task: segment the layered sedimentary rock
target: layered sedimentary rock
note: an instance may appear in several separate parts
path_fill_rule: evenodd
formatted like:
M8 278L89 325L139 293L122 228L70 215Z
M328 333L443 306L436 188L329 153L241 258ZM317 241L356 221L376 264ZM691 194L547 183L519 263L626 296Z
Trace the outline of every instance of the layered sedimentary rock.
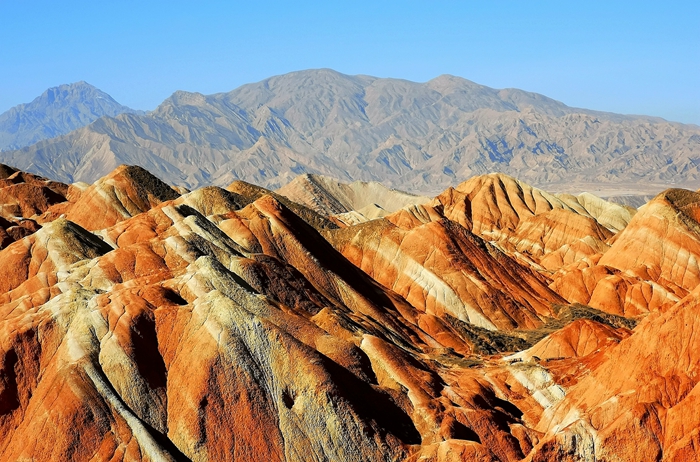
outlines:
M65 202L68 194L69 186L62 183L56 182L0 164L0 249L37 231L41 226L41 215L48 210L51 206Z
M666 312L647 318L631 336L609 349L591 368L590 374L569 390L565 399L545 412L537 428L545 433L529 460L620 460L666 460L681 461L697 459L700 424L697 416L698 372L700 345L697 333L699 320L700 292L696 290Z
M59 189L65 200L34 211L37 230L0 248L0 460L114 461L139 460L419 461L484 460L694 460L698 455L697 385L698 343L698 292L693 264L699 217L696 193L671 189L640 210L628 225L624 213L593 198L558 198L503 176L488 176L447 191L429 204L411 205L376 220L343 226L303 204L251 184L236 182L227 188L207 187L191 191L169 186L138 167L121 167L92 185L76 184ZM631 310L570 304L584 291L571 281L585 280L593 292L606 284L596 271L621 275L633 285L645 283L667 296L662 303L637 301L639 320L628 319ZM665 243L658 255L649 239L638 245L652 229ZM24 183L48 181L25 176ZM9 169L7 178L24 175Z
M340 230L331 234L331 241L355 264L380 283L395 290L412 304L440 317L447 315L486 329L512 329L518 327L535 327L541 323L541 317L550 315L549 304L564 301L546 286L546 281L511 260L498 250L456 223L441 217L435 217L434 221L407 224L401 217L390 217L385 220L375 220L366 224Z
M685 190L671 189L662 193L640 209L625 229L613 238L611 247L605 253L594 258L581 260L563 268L555 275L552 287L570 301L588 304L617 314L637 315L673 305L700 284L700 271L698 264L700 257L700 228L697 221L700 216L700 193Z

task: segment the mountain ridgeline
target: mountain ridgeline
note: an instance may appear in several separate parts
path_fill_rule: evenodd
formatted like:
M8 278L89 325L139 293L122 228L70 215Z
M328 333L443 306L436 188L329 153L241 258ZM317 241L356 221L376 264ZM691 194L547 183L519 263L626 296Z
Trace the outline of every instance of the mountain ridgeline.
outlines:
M539 94L513 89L496 90L447 74L424 83L364 76L350 76L326 69L290 73L240 87L228 93L209 95L177 91L153 111L146 114L123 113L114 117L105 117L68 134L0 155L0 161L66 182L93 182L121 164L139 164L168 182L192 188L210 184L224 186L238 179L276 189L303 173L326 175L344 181L380 181L385 185L431 195L472 176L497 171L512 174L534 185L545 185L554 190L587 190L592 184L607 185L612 189L640 194L656 193L669 182L697 189L700 178L700 127L669 122L659 118L613 114L573 108Z

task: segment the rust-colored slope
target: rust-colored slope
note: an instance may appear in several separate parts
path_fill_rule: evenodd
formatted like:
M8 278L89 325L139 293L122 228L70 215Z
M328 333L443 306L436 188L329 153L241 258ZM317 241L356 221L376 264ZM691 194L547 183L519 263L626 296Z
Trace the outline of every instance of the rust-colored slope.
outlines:
M285 313L222 265L240 257L235 244L191 207L166 205L116 225L132 236L114 251L78 266L61 266L69 275L47 297L40 299L25 286L25 296L3 307L3 331L7 333L3 376L7 383L1 446L2 459L99 460L177 460L181 455L191 459L306 460L311 453L319 460L382 460L398 458L405 450L403 444L420 442L410 420L388 395L371 387L372 373L362 361L363 354L351 343L332 337L301 316ZM38 444L26 444L43 428L50 428ZM73 236L86 232L67 224ZM104 233L112 236L118 231L112 227ZM148 258L148 249L159 256ZM147 228L157 233L149 238ZM54 224L41 231L46 234Z
M631 332L627 329L623 328L616 329L608 325L588 319L579 319L572 322L563 328L547 336L527 350L513 355L514 358L520 358L524 360L532 360L533 358L546 359L572 358L586 356L597 351L603 350L629 336Z
M644 279L648 279L666 286L680 289L679 294L684 294L700 285L700 227L700 194L682 189L670 189L660 194L646 205L635 217L615 241L609 252L604 255L598 264L609 266L627 272Z
M518 265L499 251L451 220L441 219L407 229L400 228L388 220L379 220L338 231L331 235L332 242L349 259L374 279L402 295L411 304L421 310L441 317L447 314L453 317L487 329L512 329L517 327L532 328L540 324L540 317L550 315L549 307L552 302L564 302L546 287L546 282L531 271ZM406 220L402 213L398 219Z
M503 234L507 235L515 230L522 219L555 209L574 210L555 196L546 192L530 186L504 174L490 174L475 177L457 186L454 190L465 195L470 204L472 231L476 234L492 240L498 240ZM450 204L443 203L447 209ZM442 202L440 195L437 199Z
M54 204L65 203L68 189L67 185L21 171L0 163L0 250L6 247L11 243L31 234L41 227L37 221L41 221L40 216Z
M104 229L121 221L149 210L159 203L177 198L180 194L141 167L122 165L108 175L81 192L77 200L66 210L61 208L60 212L65 214L68 219L89 230Z
M338 227L336 223L327 217L320 214L313 209L299 203L295 202L287 197L258 186L238 180L233 182L226 188L227 190L240 195L246 199L248 204L266 195L270 195L283 204L298 216L318 230L327 229L333 229Z
M490 174L475 177L438 195L432 204L446 217L485 239L498 244L500 248L519 261L538 270L555 271L568 264L605 252L608 248L607 241L620 229L624 228L633 212L622 206L605 201L589 194L556 196L528 185L504 174Z
M667 299L633 331L601 324L626 325L629 321L581 306L569 306L547 287L548 279L531 268L570 245L593 238L631 261L639 261L623 232L616 237L584 208L536 206L517 220L495 220L498 242L492 244L471 233L474 203L464 191L446 191L441 202L405 208L384 219L331 231L308 210L251 185L237 184L228 189L206 188L166 198L142 193L128 178L91 195L96 186L74 185L68 192L67 212L80 203L113 208L104 227L93 233L50 212L43 215L44 228L0 250L0 442L0 460L116 461L137 460L368 460L594 460L644 460L647 454L661 454L669 460L695 460L698 445L697 394L697 292L678 282L686 297L672 308ZM622 266L600 266L601 255L581 251L569 268L590 268L597 275L556 289L594 292L604 277L618 276L635 285L642 275ZM697 220L692 196L665 197L675 210L668 222L688 232ZM504 358L499 352L519 350L550 333L530 349ZM662 288L666 278L648 279L650 286ZM529 264L513 258L516 254L533 256ZM688 273L668 271L670 279Z
M533 438L516 413L490 409L501 388L481 379L475 393L473 383L463 378L446 388L439 371L451 369L463 359L453 350L469 351L468 343L448 322L414 309L398 295L381 287L334 250L312 227L270 196L264 196L242 210L219 213L235 206L235 198L216 189L190 193L100 231L100 236L116 248L103 255L89 253L61 265L60 278L16 287L6 294L0 326L7 333L5 379L11 385L0 428L0 454L7 459L35 458L57 460L210 459L287 460L350 460L401 460L420 449L420 454L437 457L448 446L496 460L520 459ZM42 428L51 428L46 437L60 440L60 444L26 444ZM67 235L82 236L88 232L64 220ZM48 233L57 222L48 224L38 236Z
M611 240L612 246L600 257L581 261L561 269L554 277L552 288L571 302L583 303L614 313L634 316L671 306L700 284L700 225L697 220L700 215L700 194L690 191L673 189L665 191L641 208L625 229Z
M606 242L614 234L602 226L595 219L564 209L553 209L553 210L529 217L521 220L508 241L516 251L526 255L547 269L557 269L563 266L606 251L608 247Z
M700 291L696 290L666 312L651 316L635 329L634 334L609 350L592 373L570 389L563 401L546 412L539 427L547 433L530 459L534 461L553 460L620 460L696 460L700 454L698 431L700 424L696 407L700 359Z
M0 294L4 294L24 284L30 284L36 280L41 280L50 285L57 283L58 273L67 270L70 265L85 259L92 258L105 253L113 249L98 238L72 223L64 219L59 219L43 226L39 231L12 244L0 252Z

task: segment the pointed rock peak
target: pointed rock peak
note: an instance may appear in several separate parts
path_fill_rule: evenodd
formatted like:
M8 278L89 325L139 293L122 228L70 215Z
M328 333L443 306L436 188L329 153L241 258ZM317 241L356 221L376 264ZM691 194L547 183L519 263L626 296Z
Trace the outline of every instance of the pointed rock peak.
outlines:
M512 176L502 172L493 172L491 173L474 176L457 186L456 189L460 189L461 184L466 184L472 182L493 182L498 181L510 183L518 183L521 181L516 178Z
M684 189L672 188L673 189L668 189L659 194L655 199L665 199L680 210L695 210L700 209L700 192L696 192Z
M141 167L121 165L105 177L100 179L83 192L67 213L68 218L89 230L104 229L126 219L147 211L163 202L177 199L180 195L171 187Z
M108 180L123 187L127 186L135 190L141 195L145 195L156 199L160 202L176 199L179 195L173 188L158 178L142 167L133 165L121 165L112 172L97 183Z
M4 164L0 164L0 179L6 179L18 172L19 170Z
M552 207L571 209L565 203L552 194L523 182L511 176L499 172L474 177L458 185L455 189L466 194L472 199L479 193L487 193L495 197L499 197L505 193L505 198L517 197L524 201L531 210L539 204L545 205L549 211Z
M664 191L658 195L644 207L642 209L649 209L653 206L662 204L670 208L669 212L675 214L680 221L696 233L700 234L700 193L688 190L673 188Z
M493 173L489 174L476 176L456 186L455 190L468 195L471 200L478 195L487 195L495 198L505 194L506 197L513 195L521 197L525 194L532 196L535 193L546 193L503 173Z
M218 215L222 215L242 208L249 204L250 200L240 194L235 193L219 187L211 186L198 189L182 196L175 203L187 205L195 209L205 216Z
M326 229L334 229L338 228L337 224L314 210L306 206L293 201L283 195L274 192L259 186L255 185L240 180L236 180L225 189L231 192L238 194L246 198L251 203L264 197L268 196L277 203L281 203L299 217L317 230ZM262 203L267 205L267 202Z
M60 218L46 224L39 230L35 233L36 241L46 243L47 247L51 247L63 253L73 255L78 260L88 258L94 258L113 250L110 246L96 236L75 223L63 218Z
M230 192L238 194L249 199L251 202L262 196L266 194L271 194L272 191L262 187L240 180L236 180L229 185L225 189Z
M305 173L295 177L289 183L278 190L281 194L286 195L283 191L293 190L300 187L305 188L311 186L318 187L322 187L329 184L334 184L338 185L342 184L339 180L321 175L309 173Z

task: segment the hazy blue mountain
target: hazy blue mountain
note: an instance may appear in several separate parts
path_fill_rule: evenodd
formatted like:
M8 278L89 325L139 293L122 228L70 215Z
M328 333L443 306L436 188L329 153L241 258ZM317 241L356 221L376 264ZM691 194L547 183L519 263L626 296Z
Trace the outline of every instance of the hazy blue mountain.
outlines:
M243 86L228 93L207 95L178 91L147 115L125 114L100 119L65 136L39 142L22 150L0 154L1 162L63 181L94 181L122 163L140 165L169 182L193 188L207 184L225 185L238 178L270 188L280 187L301 173L321 174L345 181L379 181L388 186L415 192L434 193L478 174L501 171L536 185L560 185L560 189L590 189L587 185L608 185L620 194L650 192L672 182L698 189L700 176L700 127L669 122L659 118L613 114L573 108L544 96L516 89L495 90L448 74L423 83L363 76L350 76L326 69L290 73Z
M16 106L0 115L0 150L18 149L35 143L39 141L66 134L74 130L85 126L103 116L114 116L124 113L140 113L120 104L104 92L85 82L81 81L77 83L62 85L48 89L41 95L29 103Z

